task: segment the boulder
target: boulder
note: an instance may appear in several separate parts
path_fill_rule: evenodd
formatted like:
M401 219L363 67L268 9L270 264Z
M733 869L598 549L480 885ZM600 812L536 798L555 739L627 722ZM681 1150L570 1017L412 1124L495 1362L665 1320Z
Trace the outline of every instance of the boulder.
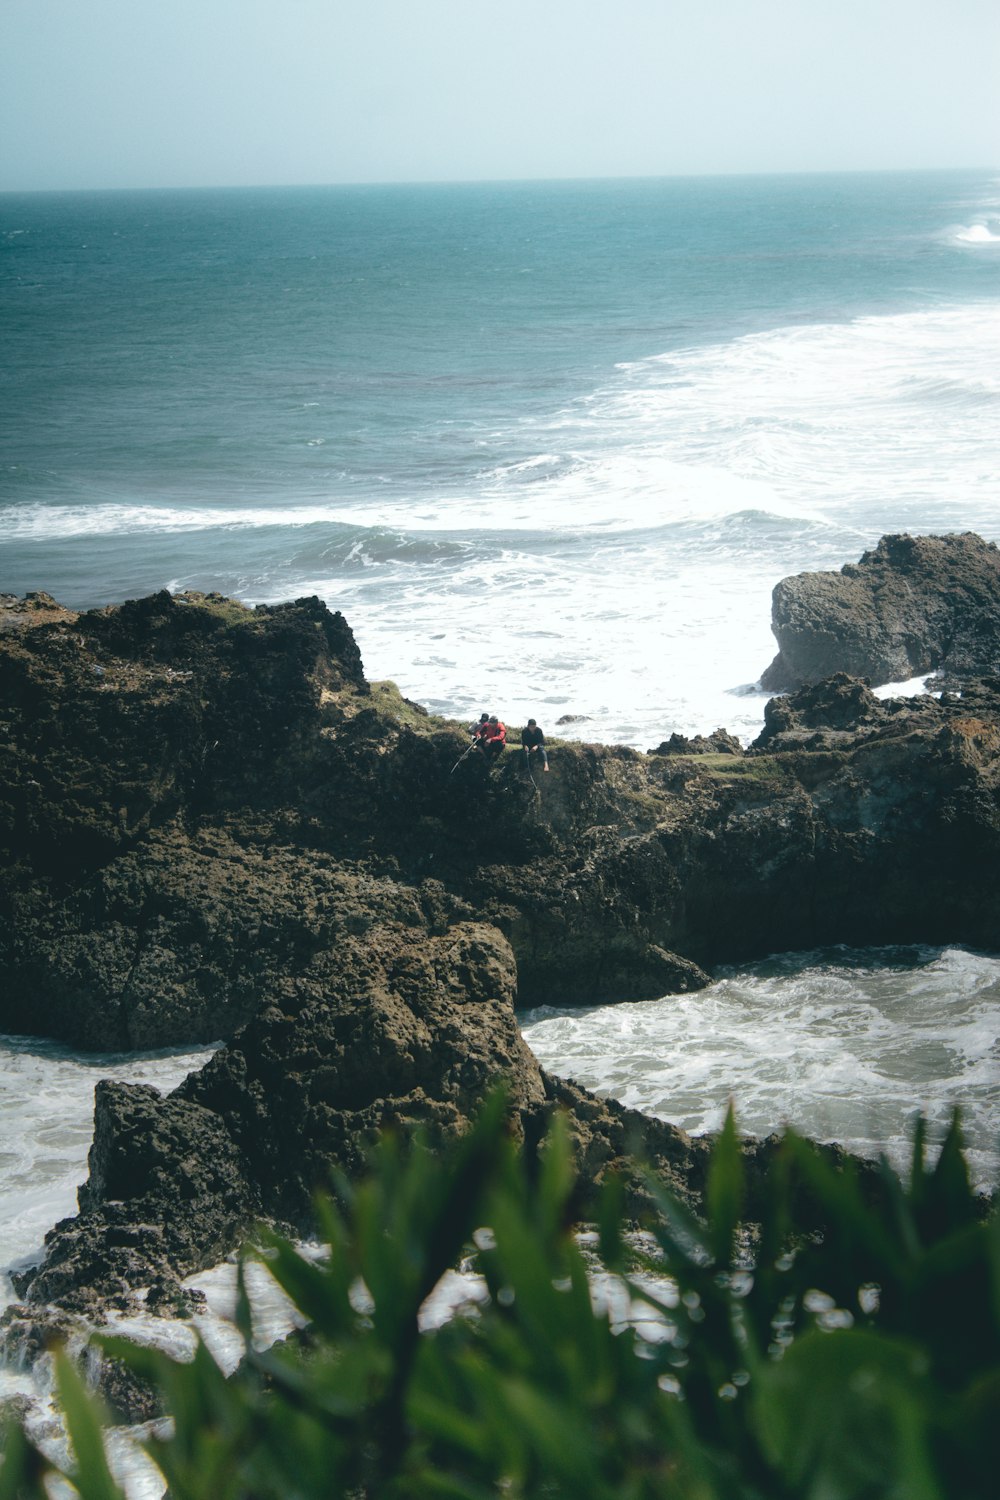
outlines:
M875 686L931 673L945 673L957 679L1000 671L1000 550L975 534L932 536L887 535L856 564L847 564L838 572L805 573L784 579L773 589L771 626L779 646L778 655L762 675L761 684L766 691L787 692L839 672L866 679Z
M465 1131L492 1089L502 1082L509 1094L513 1116L545 1098L539 1066L520 1035L514 1011L516 968L509 944L493 926L461 922L441 934L386 928L342 946L338 971L323 989L295 986L263 1011L202 1069L182 1084L176 1094L224 1119L270 1216L303 1227L310 1223L312 1196L318 1186L328 1185L333 1164L353 1176L362 1171L378 1134L387 1127L410 1136L418 1130L438 1144Z

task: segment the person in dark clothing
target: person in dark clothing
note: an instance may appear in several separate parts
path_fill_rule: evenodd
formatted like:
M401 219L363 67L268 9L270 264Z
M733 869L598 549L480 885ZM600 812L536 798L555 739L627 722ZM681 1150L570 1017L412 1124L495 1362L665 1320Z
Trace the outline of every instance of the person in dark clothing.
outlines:
M489 717L485 727L485 734L480 740L480 747L489 760L500 757L505 747L506 739L506 729L504 724L494 715Z
M481 749L486 738L490 716L484 712L480 717L479 721L474 725L470 731L473 738Z
M543 771L548 773L549 769L544 733L532 717L521 733L522 758L524 766L530 773L533 764L540 763Z

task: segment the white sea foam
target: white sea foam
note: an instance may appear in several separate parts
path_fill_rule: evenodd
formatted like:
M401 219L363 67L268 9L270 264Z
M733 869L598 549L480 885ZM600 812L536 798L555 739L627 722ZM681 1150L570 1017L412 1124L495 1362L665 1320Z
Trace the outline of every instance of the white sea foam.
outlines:
M925 684L927 680L926 674L914 678L878 686L873 691L876 698L885 699L900 697L915 697L920 696L926 691Z
M723 517L749 510L821 524L867 517L869 532L920 509L928 526L995 527L995 487L1000 474L995 439L1000 393L994 352L1000 341L1000 309L993 303L780 329L621 365L614 381L566 408L490 435L491 445L516 448L516 456L477 475L466 492L358 493L288 504L178 505L122 504L10 506L0 513L0 540L50 540L62 537L268 527L301 528L327 523L472 533L485 530L573 532L589 529L630 529Z
M481 478L482 492L405 516L405 525L450 525L486 543L486 522L507 532L507 548L475 553L446 579L374 569L363 579L312 571L305 587L346 608L371 671L399 679L405 691L444 712L470 712L487 700L515 719L530 712L551 722L569 711L587 718L568 733L649 746L671 731L706 732L724 723L747 740L759 732L764 698L737 693L756 680L775 652L769 626L771 589L788 572L842 566L889 531L975 530L997 539L1000 466L995 438L1000 399L993 349L1000 343L1000 309L985 305L782 329L622 366L615 380L575 406L518 428L519 441L534 439L540 460L532 478L495 468Z
M850 323L779 329L718 345L671 354L624 369L622 390L606 394L610 411L620 410L641 439L651 428L668 450L685 445L694 459L769 486L776 500L793 500L811 516L891 518L902 494L910 504L916 498L936 516L950 514L968 525L993 512L998 467L994 440L1000 391L993 352L1000 340L1000 309L987 305L926 313L856 319ZM946 381L954 403L941 410L940 381Z
M74 537L95 537L134 534L174 533L278 527L299 528L337 520L330 506L314 505L284 507L264 506L223 507L157 506L116 502L82 505L33 505L10 506L0 511L0 541L48 541Z
M788 1123L819 1139L837 1140L866 1155L885 1149L899 1168L906 1162L908 1133L914 1113L921 1108L940 1136L955 1106L961 1108L972 1168L980 1185L994 1188L1000 1175L1000 959L957 950L914 952L799 955L726 976L701 993L583 1011L539 1009L522 1018L525 1037L545 1068L699 1134L719 1127L731 1099L742 1130L761 1135Z
M282 506L244 496L229 506L16 506L0 514L0 538L29 544L108 535L118 547L161 531L175 537L160 584L223 588L257 604L315 592L348 615L370 676L395 678L408 695L443 713L463 715L489 703L513 721L534 714L550 729L567 713L579 718L568 734L649 747L673 731L704 734L723 724L747 742L761 727L764 696L746 692L773 657L769 595L780 578L804 568L840 568L888 531L941 532L970 529L997 540L1000 469L996 437L1000 390L993 351L1000 343L1000 308L977 304L923 312L781 328L627 364L584 399L480 434L494 461L439 489L376 485Z
M978 222L968 226L960 227L953 232L953 239L959 243L977 245L987 245L1000 244L1000 231L991 228L989 222ZM995 219L990 222L1000 225L1000 220Z
M498 521L506 531L577 532L586 528L636 530L667 522L719 517L749 508L773 509L776 514L802 514L785 500L772 497L767 485L711 468L693 468L655 451L636 451L618 455L568 456L559 475L520 492L510 484L512 474L546 469L545 460L533 460L483 476L480 489L468 496L442 495L439 501L333 500L323 505L202 507L130 505L121 502L87 505L27 505L0 510L0 541L41 542L77 537L171 534L272 528L291 529L330 525L424 532L473 533L496 529Z

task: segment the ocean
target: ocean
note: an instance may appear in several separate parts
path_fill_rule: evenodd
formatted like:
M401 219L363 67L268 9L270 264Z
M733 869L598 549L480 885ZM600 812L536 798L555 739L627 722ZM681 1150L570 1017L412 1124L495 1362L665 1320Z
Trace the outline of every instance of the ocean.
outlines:
M556 735L650 748L668 736L727 728L749 744L763 723L759 676L774 655L769 594L785 575L853 562L884 533L971 531L1000 541L1000 173L958 171L711 179L0 195L0 591L45 590L70 607L87 608L163 589L217 590L255 604L318 594L350 621L370 679L390 678L428 709L470 721L486 709L517 725L530 715ZM695 1129L712 1128L731 1093L746 1128L801 1127L899 1157L912 1110L924 1106L939 1125L955 1103L966 1108L976 1179L995 1182L1000 1132L1000 960L988 954L917 950L788 956L719 978L704 995L589 1012L527 1014L524 1031L547 1066ZM46 1225L72 1209L72 1182L83 1178L95 1061L17 1041L0 1046L0 1106L15 1144L0 1157L0 1189L12 1229L0 1252L5 1266L36 1254ZM82 1091L73 1126L36 1116L17 1091L30 1056L34 1092L77 1069ZM24 1165L51 1145L58 1159L48 1176ZM167 1082L189 1063L152 1060Z
M1000 531L997 434L1000 409L1000 176L957 172L396 187L0 195L0 588L16 593L42 588L70 606L89 607L166 588L216 590L258 603L319 594L350 620L370 678L390 677L431 710L467 718L487 710L576 736L649 748L670 734L728 728L746 742L760 729L764 698L752 688L773 655L769 593L783 575L853 561L885 532Z

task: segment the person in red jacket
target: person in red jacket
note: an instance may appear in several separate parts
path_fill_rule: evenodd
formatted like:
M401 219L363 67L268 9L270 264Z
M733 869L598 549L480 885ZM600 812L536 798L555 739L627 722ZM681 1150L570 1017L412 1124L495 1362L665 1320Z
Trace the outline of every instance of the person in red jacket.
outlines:
M485 727L486 731L485 736L480 739L480 746L489 760L495 759L501 755L505 747L506 739L506 729L504 725L494 714L489 719Z

